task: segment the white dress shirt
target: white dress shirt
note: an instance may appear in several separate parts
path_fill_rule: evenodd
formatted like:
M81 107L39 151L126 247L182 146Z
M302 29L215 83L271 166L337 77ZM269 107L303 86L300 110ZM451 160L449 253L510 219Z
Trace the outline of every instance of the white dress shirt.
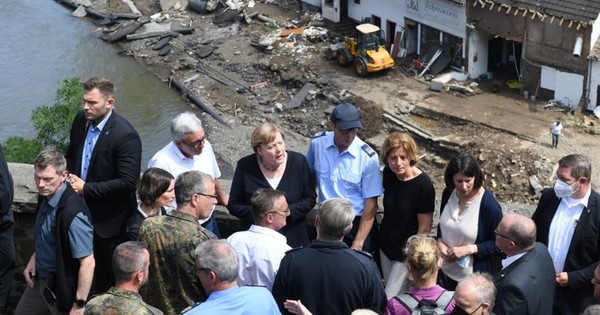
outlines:
M234 233L227 240L238 253L239 263L238 286L251 285L265 285L270 292L281 261L287 251L291 249L287 244L286 238L280 233L269 228L253 225L248 230Z

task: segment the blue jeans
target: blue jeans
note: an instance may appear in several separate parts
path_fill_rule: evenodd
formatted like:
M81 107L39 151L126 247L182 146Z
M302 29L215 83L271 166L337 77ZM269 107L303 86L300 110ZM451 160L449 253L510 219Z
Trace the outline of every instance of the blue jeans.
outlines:
M552 134L552 145L553 147L557 147L559 141L560 135L558 134Z

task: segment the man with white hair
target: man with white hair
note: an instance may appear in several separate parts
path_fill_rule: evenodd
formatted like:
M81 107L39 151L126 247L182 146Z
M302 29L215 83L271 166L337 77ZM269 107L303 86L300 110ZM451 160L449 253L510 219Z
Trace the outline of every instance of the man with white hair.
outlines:
M496 296L496 289L490 275L485 273L475 272L459 282L456 288L454 297L456 301L455 307L451 314L455 315L472 314L477 314L484 315L493 314L492 310Z
M349 248L342 240L351 228L355 213L349 200L338 198L333 198L324 202L318 212L315 221L317 232L317 238L309 247L294 249L288 252L282 260L274 283L272 292L282 313L290 314L283 303L287 300L300 300L313 314L351 314L355 309L366 308L382 313L387 301L379 272L371 255L365 252Z
M215 187L217 199L217 204L227 206L228 202L228 196L223 192L217 179L221 176L221 172L211 145L207 138L200 119L193 113L188 111L177 115L171 122L171 135L172 141L155 154L148 163L148 168L155 167L163 169L169 172L176 179L179 174L189 171L194 170L203 172L212 176L215 183ZM200 221L203 226L218 236L221 237L212 212L208 218Z

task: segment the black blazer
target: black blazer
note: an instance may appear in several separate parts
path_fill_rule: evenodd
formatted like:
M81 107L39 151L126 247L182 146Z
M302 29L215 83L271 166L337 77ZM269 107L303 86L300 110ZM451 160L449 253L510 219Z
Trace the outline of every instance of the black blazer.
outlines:
M127 218L136 207L135 186L140 173L142 145L139 135L129 122L113 110L96 143L91 158L85 185L83 191L83 196L91 212L93 225L97 234L104 238L114 237L122 233ZM81 177L82 154L88 126L88 122L85 118L83 110L76 115L73 122L70 135L70 142L65 155L69 172Z
M594 276L594 271L600 260L600 195L592 189L588 202L588 206L582 212L574 232L572 240L565 260L564 271L568 273L569 286L564 288L556 287L556 294L564 298L571 307L573 312L581 314L587 306L600 302L593 297L593 286L590 281ZM548 244L550 225L558 207L561 199L557 197L552 189L546 189L543 193L532 217L537 227L537 241Z
M555 286L555 273L552 261L547 248L544 244L537 242L531 250L507 267L499 272L494 277L494 283L497 289L497 295L493 311L497 314L518 315L548 315L552 314L554 292Z

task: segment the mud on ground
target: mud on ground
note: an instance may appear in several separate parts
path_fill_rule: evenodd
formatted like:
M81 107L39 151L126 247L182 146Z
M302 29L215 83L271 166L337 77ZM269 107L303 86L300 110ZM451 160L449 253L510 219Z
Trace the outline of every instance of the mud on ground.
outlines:
M378 148L390 131L408 129L382 116L385 112L408 121L431 134L436 140L416 136L424 156L420 165L433 178L439 196L443 188L443 170L448 159L459 151L467 151L478 158L486 174L485 187L491 190L500 201L534 204L537 197L530 184L530 177L536 175L542 186L550 186L556 161L562 156L580 151L595 159L599 156L594 135L600 133L597 119L583 114L568 115L543 110L540 103L524 102L515 91L494 94L490 91L469 97L453 92L431 92L426 82L408 77L398 69L358 79L352 69L339 67L336 62L324 57L331 44L339 42L341 37L322 28L316 28L320 35L313 37L292 35L277 42L269 50L256 47L261 36L279 28L309 27L322 24L314 15L302 15L295 1L280 1L279 5L265 4L258 0L254 8L245 8L245 14L257 12L272 18L274 22L262 22L254 18L248 24L237 14L221 13L199 14L190 10L162 12L160 23L170 22L172 28L194 28L193 34L174 37L170 40L171 49L167 55L161 57L152 47L159 37L120 42L123 52L134 57L165 81L171 77L181 82L215 110L232 128L228 128L203 113L203 120L210 131L209 136L225 170L233 170L238 159L250 152L250 133L259 122L268 121L279 123L287 130L286 143L289 149L305 153L312 134L327 128L327 116L334 105L343 102L351 102L360 107L365 128L359 132L359 136ZM557 149L550 149L548 131L551 122L558 119L564 122L566 135ZM109 12L128 12L128 8L119 0L93 0L94 7ZM315 85L298 108L282 110L307 82ZM135 4L146 17L161 12L157 0L135 0ZM109 31L112 27L98 27L98 34ZM212 48L213 53L205 57L199 55ZM489 103L497 106L496 110L488 108ZM600 165L600 160L593 160L594 165ZM247 88L256 84L263 87Z

